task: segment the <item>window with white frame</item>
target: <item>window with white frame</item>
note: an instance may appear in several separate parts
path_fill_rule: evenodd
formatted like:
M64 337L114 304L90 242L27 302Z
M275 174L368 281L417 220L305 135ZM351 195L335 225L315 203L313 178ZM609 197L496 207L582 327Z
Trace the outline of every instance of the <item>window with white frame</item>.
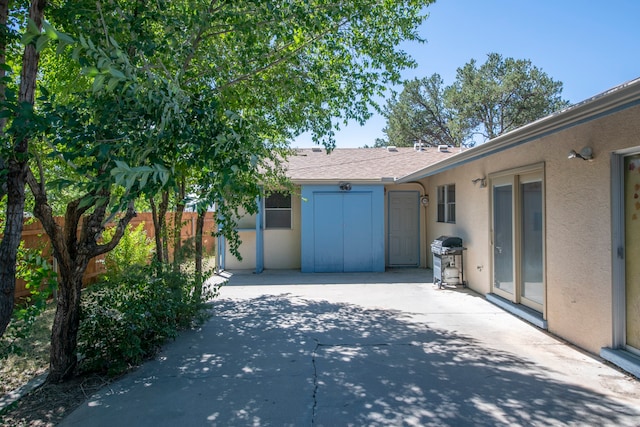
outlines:
M447 184L449 185L437 186L437 222L455 223L455 184Z
M265 198L265 207L264 211L265 219L265 229L290 229L292 221L291 194L284 192L274 192Z

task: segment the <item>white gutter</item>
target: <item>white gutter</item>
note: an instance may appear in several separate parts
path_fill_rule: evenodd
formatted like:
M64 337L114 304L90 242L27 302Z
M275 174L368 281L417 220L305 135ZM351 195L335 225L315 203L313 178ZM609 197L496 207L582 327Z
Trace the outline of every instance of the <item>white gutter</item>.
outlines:
M390 184L398 182L397 179L393 178L383 177L384 178L366 179L351 179L347 178L339 179L334 178L326 179L290 179L293 184L300 185L337 185L344 182L348 182L352 184L359 185L376 185L389 183Z
M640 77L611 89L586 100L524 126L497 137L481 145L474 147L396 180L397 183L404 183L421 179L493 154L587 122L640 104Z

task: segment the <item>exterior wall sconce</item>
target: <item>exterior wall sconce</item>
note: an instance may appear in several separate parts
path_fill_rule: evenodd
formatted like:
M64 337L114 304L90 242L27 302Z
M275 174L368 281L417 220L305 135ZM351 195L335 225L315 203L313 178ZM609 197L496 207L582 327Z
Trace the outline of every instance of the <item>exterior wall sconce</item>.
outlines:
M474 178L471 182L475 185L479 182L480 183L479 188L485 188L487 185L486 181L486 177L480 177L475 179Z
M591 147L586 146L581 149L579 153L574 150L570 150L568 154L568 159L579 158L585 160L589 160L589 161L593 160L593 151Z
M352 189L352 185L350 183L346 182L342 182L340 183L339 184L339 189L342 191L349 191Z

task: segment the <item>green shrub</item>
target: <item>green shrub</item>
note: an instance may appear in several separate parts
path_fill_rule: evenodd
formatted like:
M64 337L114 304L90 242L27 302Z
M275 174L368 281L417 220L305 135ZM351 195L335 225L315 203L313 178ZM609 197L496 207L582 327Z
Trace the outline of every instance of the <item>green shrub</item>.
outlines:
M217 294L217 287L201 298L193 298L196 281L192 276L181 273L165 272L158 275L157 270L149 266L128 269L112 281L106 280L89 287L83 296L78 345L79 352L82 356L81 370L106 372L112 375L118 374L152 356L165 341L176 336L178 331L205 319L207 312L204 302Z
M154 242L148 237L144 228L144 222L141 222L137 227L132 228L130 224L124 235L116 247L105 255L105 264L108 276L115 276L129 269L133 266L142 266L148 264L154 251ZM106 241L110 241L115 231L115 227L105 229L104 238Z
M18 251L16 269L16 278L25 280L25 288L29 291L29 295L18 302L13 312L11 321L0 340L0 357L5 357L11 353L20 354L23 350L21 345L33 332L34 323L47 307L47 301L57 287L57 275L48 260L42 256L39 249L23 247L25 242L21 242Z

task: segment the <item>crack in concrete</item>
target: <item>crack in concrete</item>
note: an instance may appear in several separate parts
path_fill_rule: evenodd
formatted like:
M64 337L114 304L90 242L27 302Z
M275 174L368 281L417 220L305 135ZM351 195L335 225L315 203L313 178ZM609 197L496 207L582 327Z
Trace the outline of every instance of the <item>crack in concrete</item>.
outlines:
M311 425L314 426L315 424L316 413L318 401L317 400L317 395L319 386L318 383L317 367L316 362L316 358L318 349L322 346L318 340L314 339L316 345L312 353L313 378L313 386L314 384L312 398L313 402L311 420Z
M332 348L345 347L343 348L358 347L373 347L396 346L416 346L416 343L369 343L371 344L353 343L327 344L320 343L317 339L313 339L316 344L312 352L312 356L311 360L313 369L313 388L312 399L313 401L311 419L311 426L314 426L316 421L316 415L318 403L318 393L319 389L318 372L316 361L319 351L323 347Z

